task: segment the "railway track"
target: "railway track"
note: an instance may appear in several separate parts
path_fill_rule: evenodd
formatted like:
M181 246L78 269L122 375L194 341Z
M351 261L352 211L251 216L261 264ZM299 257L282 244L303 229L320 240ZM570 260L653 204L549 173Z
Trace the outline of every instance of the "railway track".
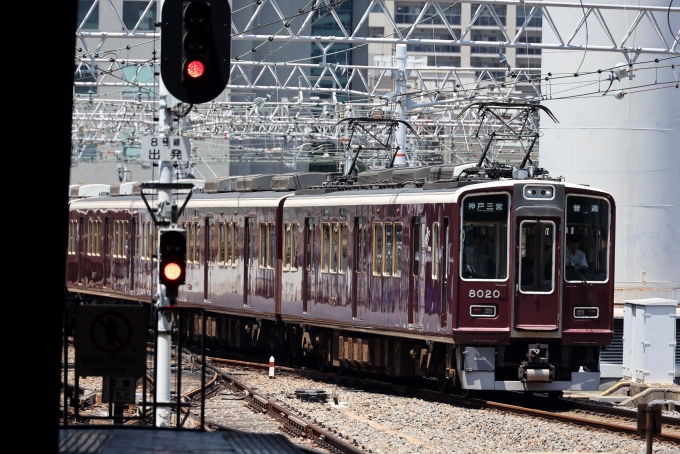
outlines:
M637 412L618 408L563 399L552 399L509 394L497 400L492 400L444 394L431 390L369 379L335 374L298 366L277 366L278 370L305 376L314 380L333 381L341 381L364 388L369 387L390 392L394 392L433 401L443 402L475 408L483 408L523 415L630 435L639 436L637 429ZM680 444L680 419L664 416L662 420L662 433L654 436L657 440ZM210 363L264 369L270 367L265 363L232 359L210 358Z

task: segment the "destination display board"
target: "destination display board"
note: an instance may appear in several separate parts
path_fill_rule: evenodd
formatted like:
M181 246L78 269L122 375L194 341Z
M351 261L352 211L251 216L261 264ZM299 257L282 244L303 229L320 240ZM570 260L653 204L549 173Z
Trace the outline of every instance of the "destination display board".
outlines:
M466 222L478 221L479 222L485 222L506 221L508 217L508 212L510 200L508 195L504 194L494 194L490 195L468 196L463 201L463 216Z

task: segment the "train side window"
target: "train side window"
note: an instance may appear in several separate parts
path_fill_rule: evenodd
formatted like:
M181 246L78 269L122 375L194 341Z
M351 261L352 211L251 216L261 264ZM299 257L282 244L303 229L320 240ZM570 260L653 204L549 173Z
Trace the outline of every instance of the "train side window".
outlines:
M340 242L339 249L340 262L339 273L343 274L346 273L347 267L347 250L348 232L348 228L346 223L340 223Z
M356 219L356 233L357 237L356 244L356 261L355 272L358 274L365 274L366 270L366 245L367 243L366 238L367 234L366 229L367 229L366 220L364 217L361 217Z
M273 269L275 260L275 234L276 236L275 228L275 223L268 223L269 235L269 242L268 261L267 268Z
M332 240L331 251L331 273L338 273L340 245L339 237L339 223L333 223L331 233Z
M383 223L374 223L373 254L373 275L378 276L382 274L383 246Z
M152 249L152 258L153 260L157 260L158 256L158 245L159 231L159 227L155 225L152 228L150 225L150 229L153 231L152 244L153 248Z
M564 271L565 280L569 282L583 282L584 278L587 282L604 282L608 280L609 247L610 239L610 204L605 198L577 195L567 195L566 225L562 260L564 264Z
M321 262L321 272L325 273L329 272L330 266L330 253L331 229L329 223L322 223L322 239Z
M445 235L443 247L444 247L444 251L443 255L444 259L444 281L448 281L450 270L450 236L449 217L444 218L444 223Z
M462 279L505 281L508 276L508 264L509 208L510 198L507 193L466 196L461 203L461 209L462 225L460 241L460 275Z
M383 258L384 256L382 271L383 276L391 276L393 272L393 243L394 245L393 236L393 227L392 223L385 223L384 226Z
M225 237L225 241L224 248L225 246L224 263L225 266L233 266L234 258L234 238L233 238L235 227L234 223L228 222L230 223L224 223Z
M412 230L411 234L412 238L412 252L411 269L414 277L418 277L423 275L422 269L423 263L424 243L425 229L423 229L424 218L417 217L412 220Z
M267 225L266 223L260 223L260 247L259 268L266 268L267 264L268 239Z
M113 243L113 257L119 257L120 250L119 249L119 237L120 221L115 220L117 221L114 221L114 229L113 234L114 232Z
M435 221L432 225L432 251L431 255L432 263L432 280L438 280L439 278L439 223Z
M233 222L232 225L232 234L231 238L232 238L231 246L230 250L231 250L231 260L232 267L238 267L239 249L238 250L239 238L239 226L237 222Z
M69 234L68 253L72 255L76 254L76 242L77 234L76 236L77 228L77 222L74 220L69 220Z
M218 222L217 226L218 236L217 246L218 250L217 255L217 262L218 266L226 266L226 223Z
M314 269L313 263L314 257L314 244L315 226L315 222L314 218L307 218L305 222L305 239L305 268L308 272Z
M290 271L291 261L291 225L288 223L284 223L284 232L283 230L284 235L283 248L283 262L282 271Z
M393 270L393 277L400 277L402 272L403 245L403 223L394 223L394 251L393 255L394 259Z
M299 224L294 222L291 226L291 271L297 271L298 267L298 242Z

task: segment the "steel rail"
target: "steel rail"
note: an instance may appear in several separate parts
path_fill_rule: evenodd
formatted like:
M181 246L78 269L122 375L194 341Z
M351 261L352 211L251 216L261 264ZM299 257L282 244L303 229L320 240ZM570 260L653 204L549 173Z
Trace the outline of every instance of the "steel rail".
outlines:
M216 367L211 364L212 359L205 358L208 362L205 366L220 375L222 379L235 389L246 392L247 396L246 400L252 409L266 414L278 420L284 427L288 431L300 436L308 437L316 443L323 446L331 448L337 452L349 454L365 454L365 452L353 445L346 442L336 435L294 414L282 404L273 400L270 400L259 394L242 382Z
M579 416L562 414L523 406L481 399L443 394L433 391L371 380L341 376L342 379L381 386L398 389L403 393L431 400L441 401L480 408L486 408L552 420L632 435L640 435L637 431L637 427L610 422L598 421ZM581 409L596 412L605 415L627 418L635 420L638 414L626 410L592 404L562 400L561 403L567 403L571 409ZM302 367L276 366L279 370L309 376L339 378L337 374L327 373ZM210 362L246 367L267 369L269 365L264 363L218 358L210 358ZM657 440L680 444L680 435L670 434L659 434L654 436ZM679 418L663 417L662 424L680 427L680 422Z

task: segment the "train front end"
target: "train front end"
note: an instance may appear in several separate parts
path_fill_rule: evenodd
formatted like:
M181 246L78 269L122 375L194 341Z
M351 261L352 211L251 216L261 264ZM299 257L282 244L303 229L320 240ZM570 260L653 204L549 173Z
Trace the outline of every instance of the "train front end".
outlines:
M597 390L599 385L599 349L611 343L613 336L614 201L608 193L587 187L548 180L516 180L504 186L499 184L491 190L481 188L468 190L459 198L460 214L460 236L456 319L453 332L459 381L463 389L556 392L567 390Z

